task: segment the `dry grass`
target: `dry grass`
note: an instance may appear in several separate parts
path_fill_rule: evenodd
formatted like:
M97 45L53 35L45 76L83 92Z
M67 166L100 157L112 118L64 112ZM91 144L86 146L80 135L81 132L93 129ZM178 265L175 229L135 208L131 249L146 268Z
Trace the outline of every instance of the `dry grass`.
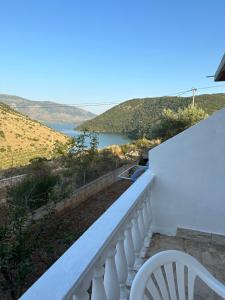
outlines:
M23 165L29 162L29 160L35 157L39 156L50 157L55 143L57 141L64 143L68 142L68 137L46 126L10 109L5 109L5 107L0 105L0 169L19 165Z

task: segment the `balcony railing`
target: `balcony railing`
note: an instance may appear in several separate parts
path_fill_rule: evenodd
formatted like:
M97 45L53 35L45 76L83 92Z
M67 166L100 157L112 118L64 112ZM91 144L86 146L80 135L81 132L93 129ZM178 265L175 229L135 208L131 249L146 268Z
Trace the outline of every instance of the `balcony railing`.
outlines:
M149 169L96 221L52 266L21 298L24 300L33 300L37 299L54 300L70 299L77 300L107 300L128 299L128 292L127 288L131 283L135 273L143 263L143 258L148 247L152 236L151 225L152 220L151 207L151 199L150 195L154 177Z

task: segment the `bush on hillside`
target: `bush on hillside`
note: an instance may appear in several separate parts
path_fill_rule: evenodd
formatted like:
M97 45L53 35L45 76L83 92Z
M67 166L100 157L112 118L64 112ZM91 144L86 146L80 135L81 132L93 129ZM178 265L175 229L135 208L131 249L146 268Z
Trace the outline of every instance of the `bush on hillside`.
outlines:
M0 130L0 137L5 139L5 135L3 130Z
M48 203L49 199L49 194L52 188L56 185L58 178L57 176L49 174L45 174L45 175L40 177L34 176L30 176L26 178L20 183L15 186L11 187L8 192L8 195L12 202L16 202L21 204L23 206L27 206L28 209L33 210L34 210Z
M33 254L35 250L40 244L40 239L42 235L44 223L43 221L39 221L40 226L38 230L33 230L35 224L28 221L28 210L26 205L22 202L9 199L1 209L0 228L0 298L15 300L27 289L27 280L32 272L34 267L33 260ZM46 221L53 211L49 211L49 214L44 217Z
M33 159L29 169L30 175L26 177L20 182L14 186L12 186L8 189L8 193L9 201L15 204L19 204L29 210L34 210L46 204L49 200L49 193L58 182L60 178L56 175L51 173L51 170L46 159L39 158L37 159Z
M151 140L144 138L140 139L139 139L132 143L136 148L140 150L143 149L148 149L152 148L157 145L160 144L160 139L155 139Z
M159 138L163 140L164 140L168 139L172 137L193 125L204 119L208 116L203 109L202 109L197 106L195 106L189 105L189 106L183 109L178 109L178 111L174 111L170 109L164 109L163 111L161 120L152 128L151 133L152 138Z

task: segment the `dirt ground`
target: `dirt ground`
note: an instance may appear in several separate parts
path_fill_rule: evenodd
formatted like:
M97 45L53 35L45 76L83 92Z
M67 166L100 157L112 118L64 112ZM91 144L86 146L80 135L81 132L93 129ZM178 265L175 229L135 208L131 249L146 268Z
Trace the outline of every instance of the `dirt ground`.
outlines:
M41 225L42 227L39 246L33 254L33 267L32 274L29 275L23 289L25 291L30 286L68 249L70 245L82 235L87 229L109 207L132 183L128 181L122 180L115 183L106 189L90 197L83 203L73 209L68 209L61 213L56 213L49 218ZM34 226L40 226L39 224Z

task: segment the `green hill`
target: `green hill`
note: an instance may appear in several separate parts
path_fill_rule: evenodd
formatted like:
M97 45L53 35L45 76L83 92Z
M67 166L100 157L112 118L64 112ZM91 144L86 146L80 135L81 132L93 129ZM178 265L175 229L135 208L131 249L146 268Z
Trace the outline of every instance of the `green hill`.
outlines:
M57 123L69 123L75 125L79 124L96 116L96 115L88 111L79 108L61 104L49 101L34 101L26 99L21 97L10 95L4 94L0 94L0 102L4 103L35 120L37 120L47 125L51 125Z
M144 136L149 137L151 126L160 119L163 109L168 108L176 110L181 107L182 108L186 106L192 102L192 97L158 97L154 98L133 99L126 101L110 109L104 113L91 120L85 122L77 129L81 130L84 128L99 132L105 132L120 133L128 136L132 138L138 138ZM225 107L225 94L208 94L200 95L195 97L195 103L202 108L209 114L210 114L224 107Z
M33 120L26 116L12 109L7 105L0 102L0 170L3 169L27 164L31 158L39 157L44 157L48 158L51 157L54 148L57 141L64 144L70 141L68 137L38 122Z

